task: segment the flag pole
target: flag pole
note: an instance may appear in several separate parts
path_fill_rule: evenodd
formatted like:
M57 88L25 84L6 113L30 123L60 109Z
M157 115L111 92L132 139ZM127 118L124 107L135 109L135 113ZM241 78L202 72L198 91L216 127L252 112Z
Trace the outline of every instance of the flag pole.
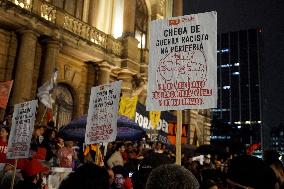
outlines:
M17 158L15 161L13 174L12 178L11 185L10 189L13 189L14 187L15 180L16 174L16 172L18 160Z
M43 116L41 117L40 124L41 125L45 116L47 112L47 107L45 107L45 110Z
M177 121L176 136L176 163L177 165L181 165L181 142L182 126L182 110L177 110Z

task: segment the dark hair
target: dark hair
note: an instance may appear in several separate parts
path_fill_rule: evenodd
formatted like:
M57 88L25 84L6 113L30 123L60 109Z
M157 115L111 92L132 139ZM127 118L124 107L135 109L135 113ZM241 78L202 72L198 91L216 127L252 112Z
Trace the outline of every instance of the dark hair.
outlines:
M124 145L121 141L120 143L116 143L114 150L114 151L118 151L123 145L124 147Z
M191 172L187 169L179 165L173 164L166 164L160 166L156 168L151 172L146 184L146 189L197 189L199 188L199 184L197 180Z
M124 179L125 178L128 176L128 172L127 171L123 166L119 165L115 166L112 168L112 169L114 173L115 174L119 174L123 175Z
M109 189L109 180L108 182L109 176L107 171L104 167L100 167L92 163L86 163L78 168L75 172L71 173L65 180L64 179L60 185L59 189L105 189Z
M4 125L1 124L0 128L3 129L1 128L5 129L8 134L10 134L10 128L8 126Z
M230 180L236 183L243 185L243 186L252 187L256 189L270 189L274 188L275 185L277 180L275 174L271 168L267 165L260 159L256 157L247 155L243 155L241 156L235 157L231 162L228 168L227 177Z

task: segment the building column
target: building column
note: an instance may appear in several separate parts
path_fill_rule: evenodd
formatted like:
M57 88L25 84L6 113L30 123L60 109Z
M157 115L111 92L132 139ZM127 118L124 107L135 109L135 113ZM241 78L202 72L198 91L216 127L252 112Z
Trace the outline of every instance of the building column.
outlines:
M52 76L52 74L55 68L57 68L57 59L59 52L60 47L60 43L57 41L52 40L48 40L46 44L47 44L46 46L45 61L43 67L44 67L43 70L41 84L42 84L49 80Z
M97 11L96 8L98 4L97 4L98 2L94 0L91 0L89 3L88 20L88 24L94 27L96 27L96 18L98 14L97 15Z
M138 67L134 64L140 62L140 50L138 49L138 45L139 41L135 38L135 29L134 31L135 23L135 17L136 1L134 0L130 0L128 1L124 1L124 13L123 17L124 21L123 22L123 31L122 40L124 48L123 49L122 56L124 60L122 63L122 67L127 69L129 67Z
M128 96L131 96L132 90L132 79L133 73L130 71L126 69L122 69L119 73L118 71L118 80L122 80L122 82L123 80L121 89L122 95Z
M34 31L30 30L24 30L20 32L21 36L21 40L20 45L18 58L17 62L15 80L13 88L12 103L15 104L21 103L26 101L31 100L31 93L33 81L33 76L35 60L36 46L37 39L37 35Z
M173 0L173 17L178 16L183 16L184 12L183 14L183 0Z
M124 6L123 21L124 19L123 26L123 36L130 36L134 37L135 18L136 1L134 0L126 0L128 1L124 1Z
M100 85L104 84L108 84L110 80L110 78L111 66L106 62L102 62L104 63L99 64L99 68L100 68L99 72L99 76L98 83Z

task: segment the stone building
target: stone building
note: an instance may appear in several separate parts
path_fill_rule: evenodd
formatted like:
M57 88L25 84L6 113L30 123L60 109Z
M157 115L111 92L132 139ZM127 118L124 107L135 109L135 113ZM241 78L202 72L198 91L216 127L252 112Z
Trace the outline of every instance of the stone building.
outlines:
M66 124L73 118L87 113L90 91L90 87L122 79L122 93L129 96L136 87L135 82L137 78L147 84L148 51L149 21L172 16L183 15L183 0L177 0L0 0L0 81L14 80L14 85L10 97L9 106L36 98L37 89L52 76L52 72L56 67L59 71L58 85L53 93L53 98L55 102L54 112L58 126ZM186 110L184 114L184 122L190 125L190 141L192 144L193 132L197 133L199 144L210 143L210 115L209 111ZM145 88L139 95L139 101L145 104L146 94ZM38 118L43 115L44 107L40 104ZM4 110L1 110L1 120L4 115Z

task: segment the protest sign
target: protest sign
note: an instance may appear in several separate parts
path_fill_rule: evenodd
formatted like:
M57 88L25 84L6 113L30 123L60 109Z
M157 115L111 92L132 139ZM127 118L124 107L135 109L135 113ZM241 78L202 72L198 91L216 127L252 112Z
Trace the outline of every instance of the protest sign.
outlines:
M9 98L10 92L13 84L13 80L9 80L11 81L0 82L0 108L1 108L5 109L7 105Z
M215 108L217 103L217 12L203 13L188 15L160 20L155 20L151 22L150 35L150 55L148 73L149 77L148 82L147 99L146 103L147 111L159 110L162 111L169 110L200 109Z
M30 101L18 104L15 105L12 121L12 125L10 134L9 138L7 155L7 159L29 158L29 152L32 134L34 129L34 126L36 110L38 104L38 100L33 100L31 101Z
M121 81L117 81L112 83L95 87L92 88L91 93L89 105L87 121L85 137L85 144L92 144L104 142L111 142L115 140L117 135L117 125L118 107L120 95L121 87Z

